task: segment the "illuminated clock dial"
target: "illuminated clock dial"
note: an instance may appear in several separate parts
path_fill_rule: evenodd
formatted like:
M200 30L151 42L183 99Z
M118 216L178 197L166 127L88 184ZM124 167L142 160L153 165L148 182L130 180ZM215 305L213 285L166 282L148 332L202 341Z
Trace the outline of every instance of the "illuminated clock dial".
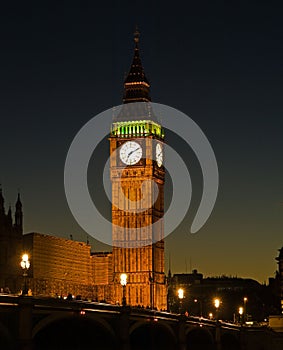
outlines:
M120 158L123 163L127 165L133 165L139 162L139 161L142 157L142 148L140 144L136 142L132 141L127 141L129 142L124 143L122 147L120 149Z
M160 168L163 163L163 151L161 145L158 143L156 146L156 161L158 166L159 166Z

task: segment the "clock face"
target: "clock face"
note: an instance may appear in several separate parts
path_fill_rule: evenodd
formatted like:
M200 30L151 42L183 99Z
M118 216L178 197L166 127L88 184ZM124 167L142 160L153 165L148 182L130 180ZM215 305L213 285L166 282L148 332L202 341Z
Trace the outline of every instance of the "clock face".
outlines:
M139 162L139 161L142 157L142 148L140 144L136 142L132 141L127 141L129 142L124 143L122 147L120 149L120 158L123 163L127 165L133 165Z
M161 145L158 143L156 146L156 161L158 166L161 167L161 166L163 162L163 153Z

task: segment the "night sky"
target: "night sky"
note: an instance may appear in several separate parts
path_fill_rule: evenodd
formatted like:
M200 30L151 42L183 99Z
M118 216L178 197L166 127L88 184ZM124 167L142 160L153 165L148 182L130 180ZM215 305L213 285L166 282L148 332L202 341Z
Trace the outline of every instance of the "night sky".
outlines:
M283 243L282 235L283 219L283 164L282 160L283 140L283 106L282 102L283 38L282 9L279 2L265 1L222 2L202 1L187 2L141 1L80 1L46 1L34 2L13 1L0 8L0 109L1 123L0 152L0 177L7 206L15 203L18 187L21 192L24 209L24 231L46 233L68 238L71 233L76 240L86 240L86 234L73 219L65 198L63 177L65 158L71 142L81 127L95 115L122 102L123 79L131 64L133 49L133 32L137 23L141 32L141 55L146 74L151 83L152 101L171 106L189 115L202 129L213 147L218 163L220 178L219 194L214 211L204 227L195 235L189 234L189 228L201 195L201 175L196 159L177 137L168 133L167 142L178 150L185 159L192 177L193 191L193 204L184 221L166 240L166 271L170 252L173 274L196 268L206 276L228 275L254 278L262 282L273 276L277 266L274 259ZM111 213L102 190L92 194L105 213ZM93 249L102 250L112 249L90 238ZM108 154L107 140L99 147L103 155Z

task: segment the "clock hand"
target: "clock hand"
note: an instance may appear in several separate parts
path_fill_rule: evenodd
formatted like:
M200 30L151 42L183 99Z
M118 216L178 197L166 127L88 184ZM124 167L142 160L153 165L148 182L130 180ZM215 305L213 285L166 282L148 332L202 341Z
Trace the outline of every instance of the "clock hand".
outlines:
M132 154L138 150L139 150L139 147L134 150L130 152L129 153L127 157L127 160L131 155Z
M162 152L161 152L157 154L157 159L160 155L162 158Z

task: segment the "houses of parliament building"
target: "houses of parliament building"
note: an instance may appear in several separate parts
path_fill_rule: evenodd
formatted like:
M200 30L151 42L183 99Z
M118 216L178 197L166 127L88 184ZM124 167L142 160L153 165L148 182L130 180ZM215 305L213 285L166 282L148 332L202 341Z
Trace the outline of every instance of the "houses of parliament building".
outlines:
M164 267L164 239L162 219L164 212L164 190L165 170L163 164L163 151L164 131L150 107L150 85L145 75L139 53L139 34L136 30L134 37L135 42L133 60L127 77L124 82L123 105L120 112L113 121L109 137L110 145L110 155L119 149L115 158L111 157L110 166L110 176L112 184L112 196L115 200L112 205L112 230L113 252L92 253L89 244L34 232L23 234L23 216L21 200L18 196L13 220L11 207L6 214L2 189L0 193L0 287L7 288L13 293L19 293L23 287L23 274L20 264L23 251L29 255L30 263L27 279L28 287L33 296L65 296L70 293L81 298L116 304L122 302L123 295L120 277L122 273L127 273L126 298L129 305L155 308L161 310L166 309L167 289ZM148 208L142 204L141 185L146 180L150 180L158 186L157 198L152 185L145 190L152 207ZM139 210L130 211L115 204L122 201L124 195L129 199L134 207L139 203ZM129 237L129 228L134 238ZM139 106L135 108L137 101Z
M154 308L160 310L169 309L176 295L176 288L183 283L185 288L193 286L196 291L200 287L199 295L205 292L207 286L212 290L211 281L200 281L197 274L181 274L171 277L171 272L166 279L164 265L164 229L163 225L165 169L163 163L164 131L150 104L150 85L145 75L139 53L139 33L136 31L134 38L135 43L133 59L129 72L124 82L123 105L113 120L109 137L110 149L110 178L112 185L112 252L92 252L88 242L80 242L34 232L23 234L23 213L20 194L16 200L14 214L11 207L6 210L1 187L0 188L0 287L2 291L20 294L24 287L23 271L20 264L23 253L28 253L30 264L25 279L30 294L43 297L65 297L70 294L87 300L102 301L112 304L121 304L125 297L128 305ZM281 304L281 309L283 313L283 247L278 257L278 273L276 278ZM124 289L120 282L121 274L127 274L127 283Z

